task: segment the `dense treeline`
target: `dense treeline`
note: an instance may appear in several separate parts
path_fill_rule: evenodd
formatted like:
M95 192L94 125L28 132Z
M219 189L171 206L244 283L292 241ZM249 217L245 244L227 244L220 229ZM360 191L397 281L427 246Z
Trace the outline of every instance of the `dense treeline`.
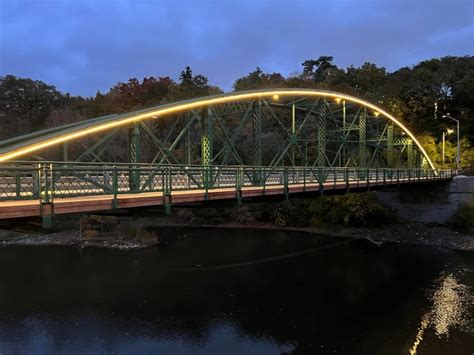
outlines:
M238 91L260 88L295 87L328 89L362 97L381 106L404 121L417 134L430 155L440 164L441 158L440 138L443 130L453 127L453 122L441 117L447 113L461 120L462 150L462 163L465 167L474 163L474 152L471 146L474 140L474 56L437 58L421 62L413 67L405 67L391 73L373 63L365 63L359 67L338 68L333 62L333 57L323 55L319 59L303 61L302 72L285 77L279 73L265 73L259 68L235 81L234 90ZM222 92L220 88L211 85L205 76L193 73L190 67L185 67L177 81L167 76L145 78L141 81L133 77L125 83L118 83L105 94L99 92L93 97L87 98L60 93L55 87L36 80L20 78L9 75L0 78L0 118L1 126L0 139L6 138L49 127L94 117L190 98L210 95ZM448 138L446 146L447 163L453 164L455 156L455 139L453 135Z

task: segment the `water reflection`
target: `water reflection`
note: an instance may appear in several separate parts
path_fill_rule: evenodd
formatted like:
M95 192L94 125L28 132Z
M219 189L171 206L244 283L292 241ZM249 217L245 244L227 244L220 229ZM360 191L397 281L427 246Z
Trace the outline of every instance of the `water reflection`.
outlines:
M447 259L474 268L472 258L441 252L424 247L385 245L379 248L363 241L348 241L319 237L311 238L301 233L213 230L173 230L161 230L160 238L168 242L165 248L136 251L85 249L82 253L70 248L0 248L0 353L49 353L93 353L234 354L310 354L327 353L372 354L401 354L411 348L423 311L434 304L453 303L452 289L458 293L460 305L464 302L463 285L473 285L471 271L461 277L454 273L445 273L456 280L456 286L451 281L439 284L447 290L428 300L424 290L444 272ZM453 310L447 310L446 316L440 316L439 324L448 324L450 337L430 339L427 326L419 333L426 354L444 354L456 345L468 343L473 338L448 316ZM435 311L428 311L427 324L433 324Z
M435 288L432 292L431 298L432 302L432 306L430 310L422 316L418 332L412 347L409 351L411 355L417 354L417 350L423 338L425 332L428 327L432 326L436 335L440 337L444 336L448 338L450 329L459 329L468 328L469 324L472 320L471 308L473 307L474 295L471 290L472 288L460 283L458 279L451 273L448 273L443 275L435 281Z

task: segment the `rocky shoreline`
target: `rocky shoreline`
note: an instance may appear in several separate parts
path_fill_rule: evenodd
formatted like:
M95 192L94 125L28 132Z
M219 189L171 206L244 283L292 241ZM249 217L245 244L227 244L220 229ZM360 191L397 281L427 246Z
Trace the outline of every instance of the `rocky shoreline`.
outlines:
M142 220L136 220L126 225L130 231L130 224L135 224L142 231L139 236L131 236L122 225L110 231L103 232L86 239L79 230L75 229L49 233L33 233L10 230L0 230L0 246L65 246L111 248L125 250L140 249L160 245L161 241L156 230L160 228L186 227L205 228L261 229L305 232L309 234L323 235L347 238L366 239L379 246L385 243L399 243L434 246L453 250L474 251L474 236L461 233L453 230L443 225L422 223L401 223L375 228L353 228L349 227L319 228L307 228L281 227L264 223L223 223L219 224L181 223L167 219L161 219L155 220L146 219Z

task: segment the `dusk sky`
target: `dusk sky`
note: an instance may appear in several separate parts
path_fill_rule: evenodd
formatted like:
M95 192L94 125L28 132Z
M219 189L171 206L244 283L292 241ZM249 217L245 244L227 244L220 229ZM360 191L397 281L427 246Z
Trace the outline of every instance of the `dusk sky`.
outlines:
M301 63L307 59L315 59L322 55L333 55L335 64L344 68L351 64L358 66L369 60L392 71L403 66L410 66L422 60L449 55L474 55L474 0L299 0L223 0L217 1L68 0L43 0L25 1L1 0L0 5L0 76L8 74L42 80L74 95L92 96L98 90L105 92L116 83L134 77L141 79L145 76L170 76L175 80L186 65L209 78L211 84L219 86L226 91L231 90L234 80L254 70L257 65L267 72L279 72L286 75L302 70Z

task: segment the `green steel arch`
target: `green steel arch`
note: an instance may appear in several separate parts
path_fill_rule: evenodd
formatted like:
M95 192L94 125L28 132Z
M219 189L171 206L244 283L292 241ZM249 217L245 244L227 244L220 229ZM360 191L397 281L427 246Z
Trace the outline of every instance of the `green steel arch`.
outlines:
M148 149L149 162L154 163L221 165L230 164L264 166L289 165L380 167L424 167L435 170L433 163L417 139L402 122L381 108L367 101L344 94L330 91L306 89L267 89L230 93L165 104L131 112L100 117L44 130L0 142L0 162L35 158L44 153L51 160L108 162L122 160L134 163L142 162L142 151ZM123 154L110 158L115 152L109 152L112 139L122 139L117 147L124 146L123 128L127 128L128 151L126 159ZM153 147L157 153L150 153Z

